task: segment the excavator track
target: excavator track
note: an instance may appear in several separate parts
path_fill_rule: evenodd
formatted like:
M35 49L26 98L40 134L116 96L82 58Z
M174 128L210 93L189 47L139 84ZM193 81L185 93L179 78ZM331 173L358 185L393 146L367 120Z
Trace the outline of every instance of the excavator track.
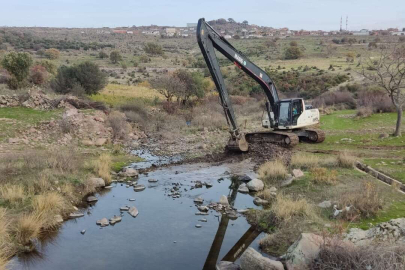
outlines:
M294 133L290 132L286 132L276 131L269 132L263 131L265 132L259 132L249 133L245 134L246 141L249 143L270 143L279 145L285 147L291 148L298 144L299 142L299 136Z
M324 131L317 129L305 129L305 133L306 132L308 136L304 138L307 142L308 141L312 143L320 143L324 141L326 136Z

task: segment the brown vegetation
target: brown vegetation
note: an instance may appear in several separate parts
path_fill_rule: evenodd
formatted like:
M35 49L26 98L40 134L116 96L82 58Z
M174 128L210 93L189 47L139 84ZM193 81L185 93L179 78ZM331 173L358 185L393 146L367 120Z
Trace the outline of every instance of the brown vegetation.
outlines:
M270 161L265 163L260 166L258 172L259 174L259 178L269 184L277 184L279 180L282 180L286 178L288 173L287 169L283 163L282 161L278 160L274 161Z
M112 163L111 156L108 154L101 154L97 160L95 161L94 168L94 172L105 181L106 184L110 184L112 179L110 171L111 169Z
M318 167L314 167L316 168L312 168L311 171L312 181L317 184L336 184L337 180L337 171L335 170L330 170L326 168Z
M318 165L320 162L320 158L317 156L316 155L299 152L296 153L295 152L291 158L290 166L294 168L308 169L311 168L318 166Z
M290 196L280 193L276 195L276 199L271 206L271 210L274 214L277 220L284 223L288 222L294 218L298 217L301 218L305 218L311 220L317 219L317 214L316 214L314 206L308 202L305 198L296 199Z
M344 152L340 152L337 158L338 164L339 167L346 168L353 168L355 164L357 158L351 155L346 151L342 151Z

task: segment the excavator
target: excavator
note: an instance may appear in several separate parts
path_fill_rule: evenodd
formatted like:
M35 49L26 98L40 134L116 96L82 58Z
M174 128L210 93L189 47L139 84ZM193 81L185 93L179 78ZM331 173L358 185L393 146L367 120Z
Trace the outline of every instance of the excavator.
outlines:
M252 62L242 53L235 48L220 34L216 31L206 22L204 18L200 18L198 22L196 34L198 43L204 58L217 89L227 122L230 127L230 131L231 137L227 145L228 149L244 152L249 151L249 143L271 143L280 145L286 147L292 147L296 145L301 141L305 141L315 143L320 143L325 140L325 132L310 127L319 123L320 119L319 110L314 108L310 105L306 105L302 98L280 99L275 84L266 72ZM220 68L219 62L216 56L215 49L221 53L260 85L266 96L266 112L262 122L262 127L271 129L271 131L244 133L240 130L232 105Z

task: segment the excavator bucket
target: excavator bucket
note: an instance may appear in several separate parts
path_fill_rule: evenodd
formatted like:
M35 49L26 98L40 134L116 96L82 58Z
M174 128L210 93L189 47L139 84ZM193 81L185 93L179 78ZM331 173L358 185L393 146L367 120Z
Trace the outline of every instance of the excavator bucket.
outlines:
M249 148L249 145L244 135L242 134L238 137L240 138L230 138L230 139L227 146L229 150L244 152L247 152Z

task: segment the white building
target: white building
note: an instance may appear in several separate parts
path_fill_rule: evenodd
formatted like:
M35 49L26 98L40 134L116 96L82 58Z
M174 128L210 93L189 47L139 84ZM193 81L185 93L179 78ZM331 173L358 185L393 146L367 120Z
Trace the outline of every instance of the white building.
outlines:
M365 29L363 29L359 31L355 31L351 32L354 34L352 35L361 36L366 36L370 35L370 34L369 30Z
M405 31L400 31L396 32L392 32L391 35L396 36L405 36Z

